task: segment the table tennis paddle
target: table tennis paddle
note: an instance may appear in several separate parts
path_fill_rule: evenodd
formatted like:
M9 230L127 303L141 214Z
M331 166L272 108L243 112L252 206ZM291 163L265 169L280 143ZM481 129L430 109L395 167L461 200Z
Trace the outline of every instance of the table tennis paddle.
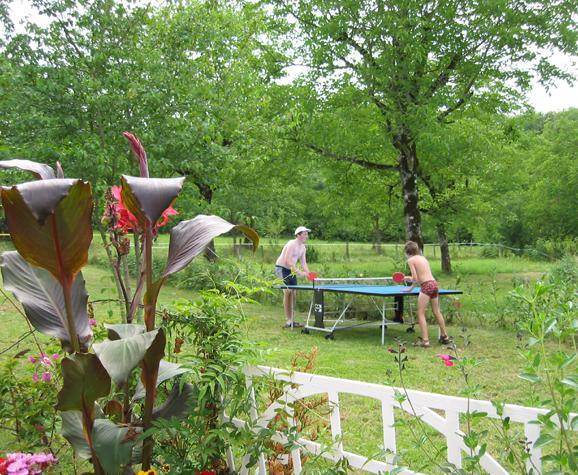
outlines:
M402 272L394 272L392 276L392 280L396 283L400 284L405 282L406 277L405 276Z
M311 281L312 283L318 276L319 275L315 272L309 272L307 275L307 280Z

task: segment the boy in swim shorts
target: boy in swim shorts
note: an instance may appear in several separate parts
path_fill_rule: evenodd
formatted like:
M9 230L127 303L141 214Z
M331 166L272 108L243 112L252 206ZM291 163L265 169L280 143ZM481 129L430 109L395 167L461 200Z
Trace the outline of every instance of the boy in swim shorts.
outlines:
M419 246L414 241L408 241L405 245L405 252L411 272L411 286L402 290L409 293L416 286L420 285L420 293L418 297L418 323L420 328L421 336L414 345L426 348L430 347L430 344L426 319L425 314L426 308L429 302L436 318L440 329L440 337L439 342L442 344L449 344L452 340L447 334L445 326L445 321L440 309L439 300L439 290L438 285L432 274L430 266L427 260L420 252Z

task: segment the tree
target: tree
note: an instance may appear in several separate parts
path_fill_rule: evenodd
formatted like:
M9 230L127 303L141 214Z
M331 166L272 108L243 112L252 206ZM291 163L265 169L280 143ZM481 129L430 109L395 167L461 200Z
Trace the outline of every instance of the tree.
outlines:
M423 245L419 190L423 170L418 143L420 136L434 124L446 124L477 107L492 110L509 110L518 103L535 75L548 85L555 78L569 78L551 62L552 51L577 52L575 13L577 9L577 0L533 2L481 1L463 2L456 0L442 2L417 0L353 0L346 2L339 0L271 0L276 15L295 22L295 40L302 56L310 67L310 79L318 83L321 94L325 97L344 87L357 89L361 100L376 110L376 134L386 139L395 150L395 155L388 153L385 146L381 158L370 160L342 153L330 145L304 144L328 159L346 160L369 169L379 169L398 173L403 197L407 237Z

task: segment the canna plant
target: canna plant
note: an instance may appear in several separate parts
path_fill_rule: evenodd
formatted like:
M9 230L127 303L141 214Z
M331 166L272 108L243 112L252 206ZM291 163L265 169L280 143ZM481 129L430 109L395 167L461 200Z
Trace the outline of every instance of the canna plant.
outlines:
M1 197L10 235L16 250L3 253L0 265L5 288L13 293L22 306L29 321L40 332L59 339L63 348L69 353L61 362L63 385L58 395L57 409L61 411L63 434L80 456L91 460L96 475L119 472L132 473L131 465L140 464L145 471L151 467L154 445L153 436L143 436L157 418L185 418L193 387L189 384L175 384L164 404L155 405L157 386L187 371L180 365L163 360L166 339L163 329L154 326L158 295L169 276L183 269L216 237L235 228L244 233L257 248L259 239L255 231L245 225L234 225L216 216L200 215L177 225L171 231L167 262L161 275L155 281L152 270L152 247L156 224L180 193L185 178L149 178L146 152L134 134L124 133L139 161L140 177L123 176L121 180L122 203L135 219L141 233L142 253L141 273L130 306L133 315L141 297L144 304L144 325L129 323L107 325L108 340L94 343L87 310L88 296L81 270L87 262L93 231L91 222L93 205L91 185L79 179L66 179L59 163L56 172L49 166L26 160L0 161L0 168L16 168L30 172L39 180L2 188ZM143 405L139 411L135 410L137 404Z

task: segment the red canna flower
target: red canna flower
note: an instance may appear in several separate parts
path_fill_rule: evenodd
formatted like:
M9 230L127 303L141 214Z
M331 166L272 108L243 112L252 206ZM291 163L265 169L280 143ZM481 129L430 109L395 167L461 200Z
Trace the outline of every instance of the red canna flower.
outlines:
M138 232L142 232L138 220L123 204L121 194L121 187L117 186L113 186L111 192L114 200L116 200L115 206L118 219L115 228L127 232L130 230L134 230ZM178 212L171 206L164 210L161 217L154 227L155 234L159 228L167 224L170 216L178 215Z

